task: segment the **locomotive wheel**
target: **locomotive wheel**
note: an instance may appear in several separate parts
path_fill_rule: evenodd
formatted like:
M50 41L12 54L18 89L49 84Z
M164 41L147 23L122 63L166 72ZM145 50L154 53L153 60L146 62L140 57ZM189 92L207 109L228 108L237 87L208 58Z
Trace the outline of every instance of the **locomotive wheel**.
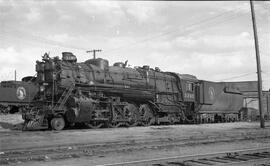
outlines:
M133 104L129 104L125 106L124 109L124 113L126 118L128 119L127 126L136 126L138 124L139 118L139 112L138 112L139 110L137 106Z
M168 116L169 122L169 124L172 125L177 123L178 121L176 115L170 115Z
M103 123L102 122L94 121L90 123L86 123L87 126L93 129L97 129L102 127L103 125Z
M65 125L65 119L64 121L63 117L55 117L57 118L53 118L51 121L51 125L52 129L59 131L60 130L64 129Z
M148 126L152 124L153 124L154 120L154 116L151 109L150 108L147 104L144 104L140 105L139 111L142 118L142 125L144 126Z

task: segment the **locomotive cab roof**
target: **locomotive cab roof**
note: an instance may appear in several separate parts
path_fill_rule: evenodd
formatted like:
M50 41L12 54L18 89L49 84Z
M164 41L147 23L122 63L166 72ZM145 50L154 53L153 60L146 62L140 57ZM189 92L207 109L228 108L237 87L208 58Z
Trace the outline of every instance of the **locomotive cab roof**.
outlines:
M182 79L196 82L197 81L198 81L197 77L189 74L178 74L178 76Z

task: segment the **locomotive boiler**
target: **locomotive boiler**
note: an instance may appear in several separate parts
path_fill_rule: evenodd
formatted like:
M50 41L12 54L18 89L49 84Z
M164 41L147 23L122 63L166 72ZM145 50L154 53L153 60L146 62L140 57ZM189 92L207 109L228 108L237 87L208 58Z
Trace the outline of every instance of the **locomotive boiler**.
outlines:
M164 72L157 68L153 69L146 65L141 67L137 67L133 68L127 67L127 63L118 62L110 66L107 60L100 58L89 59L84 62L77 62L76 56L69 52L62 52L62 60L58 57L51 58L48 54L43 55L42 61L36 61L37 81L39 85L39 92L34 101L35 105L29 110L22 114L25 124L24 129L33 130L31 129L51 128L57 130L61 130L66 127L79 123L84 124L92 128L98 128L104 126L110 127L143 125L160 124L165 123L169 124L184 123L226 121L234 121L238 119L238 115L243 103L243 99L241 94L236 88L224 83L218 83L200 80L194 76L186 74L180 74L172 72Z

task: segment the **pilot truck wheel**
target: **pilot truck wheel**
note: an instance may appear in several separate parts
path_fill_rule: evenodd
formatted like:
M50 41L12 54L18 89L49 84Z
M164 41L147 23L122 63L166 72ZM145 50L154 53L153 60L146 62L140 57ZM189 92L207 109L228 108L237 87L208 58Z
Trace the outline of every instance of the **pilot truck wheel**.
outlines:
M63 130L65 126L65 121L63 117L56 117L51 120L51 125L52 129L59 131L59 130Z

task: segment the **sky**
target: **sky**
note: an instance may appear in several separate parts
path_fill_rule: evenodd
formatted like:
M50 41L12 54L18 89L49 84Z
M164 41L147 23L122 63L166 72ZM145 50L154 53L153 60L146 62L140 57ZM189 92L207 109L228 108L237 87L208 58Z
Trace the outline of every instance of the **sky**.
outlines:
M49 52L51 56L61 56L61 52L73 52L77 57L79 62L92 58L92 54L86 53L87 50L98 49L103 50L97 53L97 57L108 59L111 65L116 62L123 62L127 60L130 67L148 65L153 68L158 67L163 71L168 71L194 75L199 79L213 81L252 81L257 80L256 67L256 60L252 24L249 1L128 1L105 1L69 0L38 0L34 1L28 0L0 0L0 81L14 79L14 71L17 70L17 78L20 79L25 76L35 75L35 63L45 52ZM254 2L257 24L263 83L263 90L270 90L270 2L262 1Z

